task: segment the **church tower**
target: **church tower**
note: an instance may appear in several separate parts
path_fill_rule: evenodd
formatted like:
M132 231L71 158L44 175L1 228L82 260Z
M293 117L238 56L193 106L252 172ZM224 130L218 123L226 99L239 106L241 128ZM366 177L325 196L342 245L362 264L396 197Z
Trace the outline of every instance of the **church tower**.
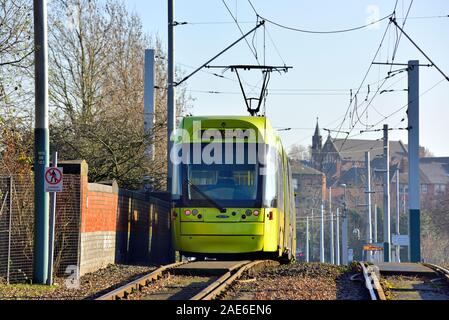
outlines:
M312 164L315 169L320 170L321 170L321 166L322 158L321 160L322 141L322 137L320 133L320 130L318 122L318 117L314 134L312 138Z

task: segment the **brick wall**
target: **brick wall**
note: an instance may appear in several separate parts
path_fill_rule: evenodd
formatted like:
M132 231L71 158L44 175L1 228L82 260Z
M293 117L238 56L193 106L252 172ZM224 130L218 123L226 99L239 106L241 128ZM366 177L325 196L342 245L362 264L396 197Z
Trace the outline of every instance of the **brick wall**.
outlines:
M174 255L171 248L169 202L150 194L120 189L115 182L111 185L105 185L87 182L87 167L81 172L80 178L81 202L80 241L80 275L95 271L112 263L146 264L153 263L167 263L173 261Z
M60 161L57 166L63 166L64 172L63 192L57 194L54 259L54 274L58 276L66 276L67 267L78 266L80 274L95 271L111 263L147 264L152 263L162 264L173 261L174 255L171 246L169 207L169 199L161 199L160 195L143 193L119 189L116 183L105 185L88 182L88 165L84 160ZM22 173L9 176L0 176L0 205L3 209L0 215L0 282L4 281L13 283L29 281L33 277L34 221L34 182L32 172Z
M111 186L91 183L87 183L87 188L84 187L83 208L81 218L81 236L80 259L80 275L97 270L110 264L116 262L116 239L117 217L118 191L118 187L116 183Z

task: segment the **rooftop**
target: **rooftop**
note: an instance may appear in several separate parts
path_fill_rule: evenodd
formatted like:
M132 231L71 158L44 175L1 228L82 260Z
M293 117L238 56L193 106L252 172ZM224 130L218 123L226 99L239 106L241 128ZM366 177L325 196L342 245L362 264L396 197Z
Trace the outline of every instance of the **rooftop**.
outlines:
M381 139L377 140L348 139L347 139L332 139L332 141L335 146L336 150L339 150L342 160L364 161L366 151L369 150L371 159L372 160L376 157L383 155L383 142ZM407 146L400 141L389 141L390 155L392 157L401 157L407 155Z

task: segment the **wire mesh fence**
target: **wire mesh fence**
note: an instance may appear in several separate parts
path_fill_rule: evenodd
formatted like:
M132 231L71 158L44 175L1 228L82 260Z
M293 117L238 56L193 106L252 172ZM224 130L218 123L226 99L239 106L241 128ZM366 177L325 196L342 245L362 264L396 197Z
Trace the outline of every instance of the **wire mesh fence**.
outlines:
M32 177L24 175L14 175L7 177L0 177L0 199L2 199L2 209L0 217L0 275L1 281L6 283L27 282L32 278L33 264L33 242L34 220L34 198Z
M14 283L31 282L33 275L33 259L34 217L34 180L32 174L22 175L0 176L0 283ZM80 220L80 181L79 176L65 175L63 192L57 194L54 263L54 275L62 275L68 265L78 265L79 228Z

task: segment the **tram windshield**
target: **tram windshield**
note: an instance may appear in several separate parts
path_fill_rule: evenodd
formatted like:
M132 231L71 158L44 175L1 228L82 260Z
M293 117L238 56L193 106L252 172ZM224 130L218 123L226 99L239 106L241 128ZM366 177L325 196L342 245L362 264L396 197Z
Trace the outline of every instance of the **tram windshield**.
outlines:
M174 168L174 189L173 196L179 205L190 207L196 206L201 207L211 206L211 199L219 206L224 208L241 207L250 207L275 206L277 197L278 183L276 176L279 167L276 163L276 153L274 148L267 149L264 144L235 143L231 146L217 143L216 145L210 144L193 145L189 144L184 151L183 161Z

